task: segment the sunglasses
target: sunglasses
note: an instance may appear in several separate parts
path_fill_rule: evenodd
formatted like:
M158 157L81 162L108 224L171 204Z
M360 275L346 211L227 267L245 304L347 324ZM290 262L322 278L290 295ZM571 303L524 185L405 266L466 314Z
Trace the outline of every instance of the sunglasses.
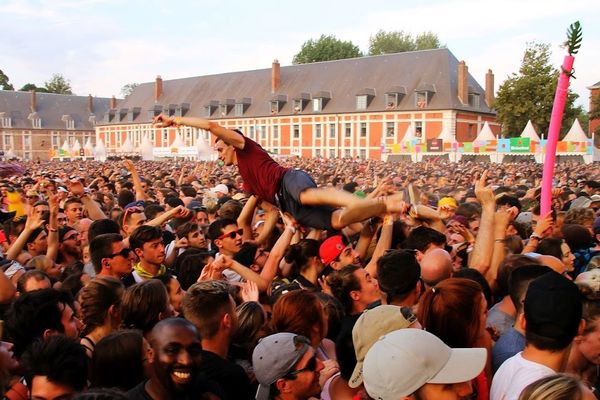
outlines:
M218 237L217 238L217 239L222 240L227 237L228 237L231 239L235 239L239 234L240 238L243 234L243 229L241 228L236 230L235 230L228 233L225 233Z
M316 371L317 364L317 360L316 356L313 356L308 362L305 367L300 369L291 371L286 374L285 377L293 377L305 371L314 372Z
M129 254L133 251L129 248L123 248L120 252L113 254L110 255L104 258L109 258L111 259L118 256L121 256L125 258L128 258Z

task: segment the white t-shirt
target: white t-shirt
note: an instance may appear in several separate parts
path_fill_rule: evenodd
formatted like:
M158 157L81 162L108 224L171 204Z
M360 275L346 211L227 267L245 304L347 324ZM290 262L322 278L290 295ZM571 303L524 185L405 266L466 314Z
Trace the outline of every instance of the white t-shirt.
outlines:
M525 387L537 380L543 377L554 374L555 371L544 365L524 359L520 352L514 356L506 360L500 367L494 376L492 382L490 397L491 400L517 400Z

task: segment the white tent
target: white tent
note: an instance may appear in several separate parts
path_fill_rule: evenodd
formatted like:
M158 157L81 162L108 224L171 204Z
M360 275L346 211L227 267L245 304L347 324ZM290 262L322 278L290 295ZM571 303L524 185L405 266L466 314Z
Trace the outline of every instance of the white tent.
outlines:
M72 148L72 157L78 157L80 156L80 152L82 148L78 139L76 139L74 144Z
M140 152L143 160L152 161L154 160L153 147L153 145L146 134L144 136L140 145Z
M12 149L8 149L5 154L5 158L9 160L16 158L16 156L13 150Z
M402 142L409 142L415 139L416 139L413 128L412 129L412 124L409 124L405 133L402 139Z
M200 135L197 140L196 147L197 147L198 155L198 160L208 161L211 160L214 152L213 151L204 139L205 138L201 135Z
M83 147L84 151L84 156L87 157L92 157L93 155L94 149L90 139L89 137Z
M179 133L176 133L175 138L171 144L170 147L172 149L178 149L184 147L185 145ZM176 151L175 151L173 152L178 152Z
M519 136L522 138L528 138L533 142L537 142L539 143L541 141L540 138L532 124L531 120L529 120L521 135Z
M103 142L100 138L97 138L97 143L94 154L94 159L97 161L106 161L107 155L106 147L105 146Z
M124 142L121 147L119 151L123 153L131 153L134 151L134 147L128 135L126 139Z
M567 134L564 138L563 141L579 142L584 142L588 140L589 139L583 130L578 120L579 119L575 119L572 126Z
M443 125L442 131L437 138L443 140L444 143L455 143L456 141L455 135L453 135L447 125Z
M494 134L489 126L488 122L486 121L482 129L479 133L475 140L476 141L483 141L496 140L496 138Z
M61 150L63 150L65 154L63 155L66 157L70 157L71 155L71 149L69 145L68 140L65 140L61 148Z

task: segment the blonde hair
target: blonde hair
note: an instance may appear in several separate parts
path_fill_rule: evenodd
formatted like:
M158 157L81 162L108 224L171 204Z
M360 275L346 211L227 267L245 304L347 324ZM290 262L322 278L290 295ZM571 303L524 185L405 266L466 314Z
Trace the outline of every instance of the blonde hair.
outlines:
M581 382L573 376L565 374L553 374L540 379L530 384L524 389L519 398L519 400L581 400L583 397L583 387Z

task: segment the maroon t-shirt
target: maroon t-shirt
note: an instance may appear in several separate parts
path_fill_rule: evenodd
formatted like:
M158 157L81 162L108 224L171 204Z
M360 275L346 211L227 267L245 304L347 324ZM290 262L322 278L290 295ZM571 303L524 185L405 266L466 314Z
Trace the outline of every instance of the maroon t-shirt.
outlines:
M237 163L239 172L243 179L244 183L244 190L256 196L275 205L275 196L279 188L280 182L283 176L288 170L280 165L270 157L268 153L258 144L244 135L245 146L242 150L236 148Z

